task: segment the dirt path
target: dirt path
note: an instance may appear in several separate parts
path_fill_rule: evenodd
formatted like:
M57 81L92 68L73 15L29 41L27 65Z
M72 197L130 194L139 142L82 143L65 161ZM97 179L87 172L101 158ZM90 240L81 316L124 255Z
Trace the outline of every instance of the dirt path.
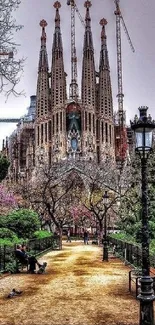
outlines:
M47 261L48 264L46 274L42 275L32 275L24 273L9 276L0 280L0 324L3 325L104 325L133 325L138 324L139 310L139 303L128 292L128 273L129 269L116 259L112 259L107 263L102 263L102 253L101 248L90 245L85 246L81 243L65 243L62 251L50 252L40 259L40 261ZM23 290L22 295L11 299L5 298L13 287Z

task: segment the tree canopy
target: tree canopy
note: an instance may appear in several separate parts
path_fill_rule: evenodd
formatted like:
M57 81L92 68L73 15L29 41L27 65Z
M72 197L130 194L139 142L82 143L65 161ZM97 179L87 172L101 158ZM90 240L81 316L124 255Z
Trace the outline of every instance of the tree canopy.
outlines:
M22 93L17 91L17 86L20 80L21 75L23 68L24 59L22 57L21 59L17 58L17 50L18 44L14 40L14 34L22 28L22 26L17 24L14 15L15 10L18 8L21 2L20 0L1 0L0 3L0 93L3 92L8 96L12 93L15 95L19 95Z
M36 212L26 209L18 209L11 212L6 216L1 217L0 220L0 228L7 228L17 234L18 238L22 238L26 239L28 238L32 238L35 231L38 230L39 230L40 225L39 218Z
M141 167L140 158L136 156L131 163L131 170L133 177L132 186L129 188L128 195L122 198L120 207L119 212L119 220L118 224L120 229L124 231L125 233L134 236L137 241L141 241L141 207L142 209L141 200ZM148 166L147 170L148 176L148 212L149 218L150 234L150 238L155 239L155 172L154 174L155 166L155 153L153 152L149 157L147 166Z

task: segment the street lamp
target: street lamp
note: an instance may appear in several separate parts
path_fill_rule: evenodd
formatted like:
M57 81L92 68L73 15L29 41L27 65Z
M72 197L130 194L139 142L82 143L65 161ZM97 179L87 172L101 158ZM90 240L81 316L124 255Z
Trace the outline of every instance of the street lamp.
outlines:
M153 288L153 281L150 275L150 267L149 244L149 234L148 211L148 191L147 168L147 162L149 154L152 150L153 129L155 128L155 123L152 119L150 115L147 116L148 107L143 106L139 108L140 115L139 118L135 116L134 120L131 124L131 129L134 130L135 136L135 151L140 154L141 164L141 172L142 178L141 193L141 201L142 211L141 215L142 229L142 236L141 240L142 248L142 276L140 281L141 287L141 291L137 298L140 300L140 325L154 325L154 319L153 302L155 298Z
M107 192L106 190L103 196L103 200L105 212L104 215L105 213L104 218L104 231L103 246L103 261L107 261L108 263L108 249L107 234L107 212L108 208L107 204L108 206L109 197Z

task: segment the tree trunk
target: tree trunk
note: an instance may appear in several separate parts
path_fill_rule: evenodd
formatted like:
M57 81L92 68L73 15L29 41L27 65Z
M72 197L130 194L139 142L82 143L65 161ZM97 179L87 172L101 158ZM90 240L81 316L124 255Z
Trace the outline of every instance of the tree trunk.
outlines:
M60 240L60 251L62 248L62 228L59 228L59 232Z
M102 244L103 236L103 224L102 220L99 220L99 246L103 245Z

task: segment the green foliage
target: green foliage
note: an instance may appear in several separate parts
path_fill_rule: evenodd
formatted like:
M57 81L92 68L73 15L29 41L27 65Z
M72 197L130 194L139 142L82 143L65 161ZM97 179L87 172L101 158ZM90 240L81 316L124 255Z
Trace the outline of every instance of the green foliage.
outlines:
M121 240L125 242L133 244L133 245L137 245L137 240L135 240L135 238L125 233L124 233L120 232L122 233L110 234L109 238L110 237L120 240ZM152 239L150 242L150 256L154 256L155 252L155 239ZM138 246L140 245L141 248L141 246L139 243Z
M50 237L53 235L52 233L45 230L37 230L39 231L35 231L33 235L33 238L39 239L43 238Z
M14 246L15 243L11 240L9 239L0 239L0 245L5 246L3 245L10 246Z
M154 239L150 241L150 253L155 254L155 239Z
M16 233L11 230L7 228L0 228L0 238L3 239L7 239L11 240L15 241L13 240L18 240L18 238L16 234Z
M120 214L120 218L118 223L118 227L126 234L135 238L137 242L141 242L141 210L142 206L141 201L141 167L140 160L137 156L132 164L133 183L132 183L130 188L125 196L121 199ZM148 206L149 224L150 238L155 240L155 172L154 174L155 166L155 150L150 156L148 160Z
M110 234L110 237L115 238L119 240L121 240L125 242L131 243L135 244L133 243L137 243L136 242L135 238L130 235L125 233L126 232L119 232L121 233Z
M8 172L8 170L10 163L6 157L1 154L0 155L0 182L5 178Z
M37 213L31 210L25 209L18 209L20 210L15 210L9 213L8 215L1 218L0 219L0 228L4 227L9 229L16 233L18 237L18 238L22 238L24 239L28 238L32 238L35 231L39 229L40 225L39 217L38 217Z
M16 262L17 261L13 260L7 263L6 264L5 271L13 274L17 272Z
M18 244L19 243L20 244L24 242L25 242L23 238L19 238L15 236L13 239L7 238L1 239L0 237L0 245L4 246L2 245L10 246L14 246L14 244Z

